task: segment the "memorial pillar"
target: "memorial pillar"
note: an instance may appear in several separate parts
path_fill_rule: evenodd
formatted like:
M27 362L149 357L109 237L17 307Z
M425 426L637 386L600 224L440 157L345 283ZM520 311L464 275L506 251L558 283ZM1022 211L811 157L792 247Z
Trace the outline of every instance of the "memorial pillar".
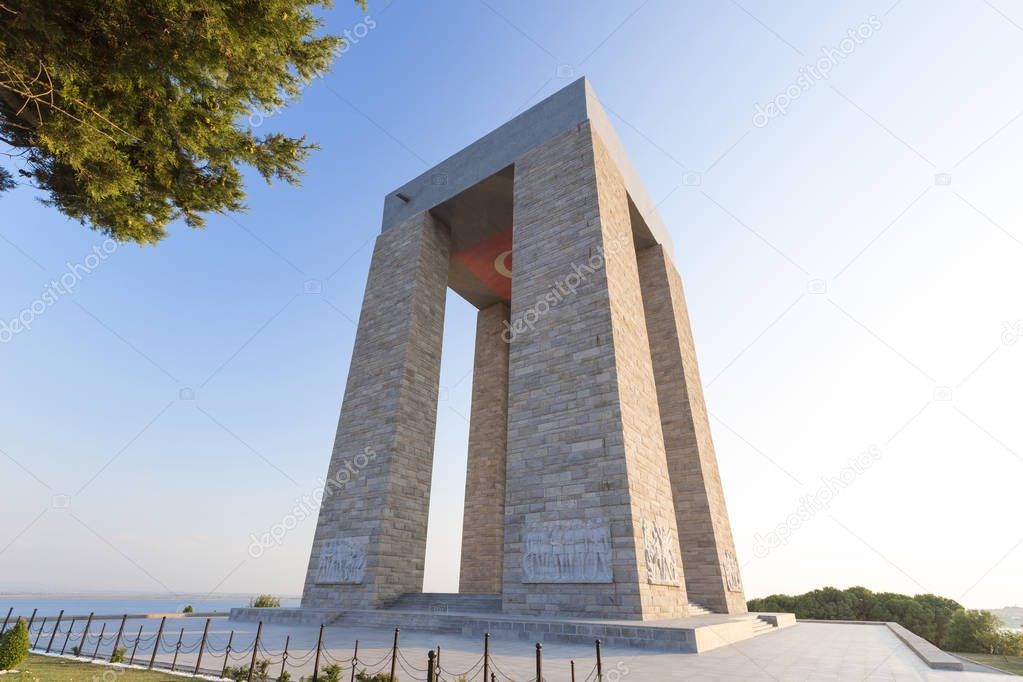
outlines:
M637 255L666 452L674 499L687 593L691 601L716 612L746 613L746 605L705 404L681 278L661 244L645 248Z
M339 422L305 584L301 606L315 608L375 608L404 593L421 591L422 587L435 431L443 324L451 241L447 228L425 211L383 232L376 240Z
M476 337L465 493L459 593L499 593L501 589L505 496L505 476L507 433L508 343L504 338L509 318L508 303L500 302L479 311L477 316Z
M513 287L511 317L505 552L502 597L505 612L641 619L682 617L688 612L674 513L643 306L627 193L621 176L599 136L587 120L516 159L514 171Z

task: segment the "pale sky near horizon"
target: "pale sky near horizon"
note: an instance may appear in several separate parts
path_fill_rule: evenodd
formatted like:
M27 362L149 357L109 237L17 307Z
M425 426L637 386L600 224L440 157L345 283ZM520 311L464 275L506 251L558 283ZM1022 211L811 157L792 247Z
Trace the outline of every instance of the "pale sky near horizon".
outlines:
M31 329L6 338L1 330L105 240L44 207L27 188L0 197L0 510L0 591L300 592L315 522L315 510L256 558L250 540L295 513L326 471L370 256L385 194L583 74L589 78L673 236L676 262L683 275L727 501L748 597L835 585L908 593L935 592L976 608L1023 604L1023 420L1019 419L1023 370L1023 1L813 3L629 1L369 3L369 17L343 0L326 15L331 29L361 36L297 104L260 122L261 129L306 133L323 148L309 161L303 188L266 187L250 175L248 213L213 217L203 232L177 225L157 248L118 247L33 318ZM449 291L426 574L426 590L456 590L475 310ZM809 506L780 546L764 550L766 538L803 506ZM791 87L784 115L757 115ZM860 453L871 453L869 465L836 484ZM806 69L824 59L830 75Z

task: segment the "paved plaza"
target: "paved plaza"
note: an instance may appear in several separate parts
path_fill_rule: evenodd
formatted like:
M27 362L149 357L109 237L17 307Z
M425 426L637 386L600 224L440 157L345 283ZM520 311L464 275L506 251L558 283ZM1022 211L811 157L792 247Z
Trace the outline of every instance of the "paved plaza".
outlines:
M698 655L663 653L611 647L602 648L606 682L669 680L990 680L1003 678L1003 673L969 663L965 672L931 670L884 625L800 623L795 626ZM470 680L479 679L482 640L455 635L439 635L417 631L401 632L398 680L424 680L428 649L441 646L443 679L455 681L461 673L471 672ZM351 659L354 641L358 638L360 666L373 670L388 668L393 631L380 628L327 627L325 634L326 661ZM312 657L319 630L318 626L278 625L263 625L262 646L277 664L271 669L276 676L285 637L290 636L290 662L306 661L302 665L288 664L293 679L312 673ZM544 677L549 682L570 681L570 661L575 661L577 681L587 680L595 664L593 646L548 642L543 645ZM535 678L535 649L532 641L493 639L490 646L498 680L526 682ZM236 648L251 647L257 624L217 618L210 624L211 651L222 652L232 629ZM203 618L169 620L165 636L172 646L181 627L185 627L185 643L195 642L203 629ZM207 670L222 666L223 654L206 652L202 667ZM196 653L182 654L178 658L179 669L192 670ZM149 619L144 629L152 635L157 623ZM232 663L248 665L248 657L240 654ZM172 654L161 654L157 660L170 662ZM148 653L143 658L141 650L138 659L148 661Z

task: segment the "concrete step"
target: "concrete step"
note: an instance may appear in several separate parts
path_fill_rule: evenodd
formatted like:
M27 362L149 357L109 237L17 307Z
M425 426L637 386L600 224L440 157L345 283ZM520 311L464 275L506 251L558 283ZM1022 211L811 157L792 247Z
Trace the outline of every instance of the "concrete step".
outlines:
M501 611L502 604L500 595L496 594L422 593L407 593L399 597L386 606L385 610L418 611L434 613L495 613Z
M699 604L690 601L688 604L688 615L693 616L707 615L715 613L715 612Z

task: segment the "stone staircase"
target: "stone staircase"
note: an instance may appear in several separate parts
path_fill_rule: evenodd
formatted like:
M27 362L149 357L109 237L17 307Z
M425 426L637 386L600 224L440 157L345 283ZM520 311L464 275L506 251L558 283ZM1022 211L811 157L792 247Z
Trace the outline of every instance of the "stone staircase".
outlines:
M497 594L444 593L406 593L395 599L384 608L388 610L401 611L439 613L499 613L501 609L501 596Z
M753 632L754 636L760 635L773 630L778 626L776 624L758 617L753 624Z
M715 613L715 612L702 606L702 605L690 601L688 604L688 616L698 616L709 615Z

